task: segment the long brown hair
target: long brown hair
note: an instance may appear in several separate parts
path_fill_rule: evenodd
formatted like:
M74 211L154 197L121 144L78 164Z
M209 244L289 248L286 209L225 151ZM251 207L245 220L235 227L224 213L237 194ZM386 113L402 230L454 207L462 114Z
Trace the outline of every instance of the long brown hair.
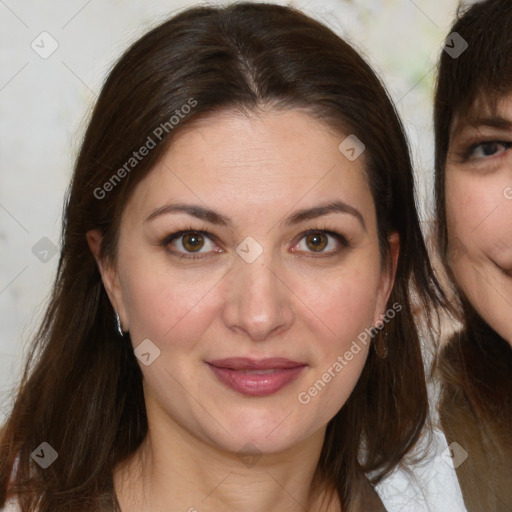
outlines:
M444 51L440 59L434 105L435 146L435 198L437 225L437 243L441 259L454 288L452 312L462 325L462 333L456 335L450 344L441 352L439 366L440 375L444 385L462 391L481 421L490 424L502 423L508 431L512 417L512 405L510 401L512 386L512 351L509 344L496 333L480 316L457 284L450 266L451 259L459 256L462 248L448 239L446 212L445 181L445 167L449 149L451 132L455 120L461 123L470 122L480 108L495 109L498 100L505 95L512 93L512 2L500 0L487 0L476 4L467 10L459 11L458 18L450 29L450 33L457 32L467 43L467 49L455 59Z
M343 507L356 502L363 473L372 472L372 483L377 483L409 452L419 437L427 416L427 394L417 329L412 314L412 294L425 308L437 300L438 291L422 238L414 200L413 178L407 142L393 105L378 78L353 48L324 26L292 8L268 4L239 3L225 8L200 7L186 10L150 31L127 50L111 71L100 94L82 144L65 204L61 254L52 297L43 323L34 340L33 347L13 409L2 432L0 451L0 506L11 491L21 497L25 511L38 506L44 511L97 510L102 497L112 495L113 468L136 451L147 432L141 373L128 335L123 340L116 332L113 311L85 237L87 230L100 229L104 235L100 256L114 262L120 218L131 192L167 150L174 134L200 116L227 109L250 111L266 105L276 109L302 109L344 136L354 133L365 145L365 166L377 214L379 236L383 265L389 260L388 235L395 230L400 236L400 250L395 283L388 304L401 304L400 314L386 326L389 356L381 358L371 349L363 373L348 401L329 423L317 473L336 489ZM166 126L159 143L118 180L113 177L160 126ZM44 471L31 460L31 451L46 441L59 453L58 459ZM170 120L177 110L184 114L176 127ZM18 463L13 482L9 481L16 458ZM194 109L181 109L193 99Z

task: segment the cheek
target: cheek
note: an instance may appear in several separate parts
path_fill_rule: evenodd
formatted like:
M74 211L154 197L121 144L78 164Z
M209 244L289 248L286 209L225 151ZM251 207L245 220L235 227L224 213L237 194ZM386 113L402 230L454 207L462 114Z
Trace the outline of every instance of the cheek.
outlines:
M373 324L377 300L378 274L370 274L367 267L365 272L354 270L323 283L325 286L322 293L308 296L309 303L314 305L321 322L310 316L309 331L312 335L311 339L314 343L314 362L310 373L297 397L298 401L308 407L304 412L315 418L315 425L327 423L345 403L355 387L363 369L374 334L371 330Z
M319 274L315 276L302 275L297 280L294 287L296 293L302 300L303 306L303 317L309 324L310 333L319 333L317 342L321 345L325 354L339 353L367 328L372 326L377 313L378 292L380 277L379 269L380 265L379 258L371 255L355 258L351 264L339 271L326 274Z
M446 186L446 207L447 225L449 234L452 238L456 236L460 238L462 243L469 244L472 237L471 233L476 223L476 219L481 216L482 208L481 200L477 202L477 196L478 192L469 180L464 180L447 171Z
M197 334L204 330L211 321L212 313L211 292L220 276L211 275L199 277L179 270L164 269L160 271L154 266L149 266L132 260L125 270L125 278L122 285L127 304L127 310L130 320L130 331L133 342L147 338L161 344L168 340L172 340L179 337L182 345L190 345L198 338ZM181 336L182 332L186 332L186 337Z
M336 333L345 331L360 325L367 325L371 323L374 315L376 303L376 285L375 281L363 279L362 274L358 280L358 274L355 274L348 279L342 277L332 280L321 292L314 294L310 297L310 303L314 305L316 311L321 312L321 316L332 329Z
M493 239L490 243L488 254L491 259L502 269L512 275L512 220L512 202L510 202L507 213L503 208L498 222L496 222L494 226Z
M468 174L447 172L446 189L446 207L448 234L450 244L457 253L466 254L473 258L484 255L494 260L505 260L510 261L512 249L512 225L510 221L512 213L512 201L508 201L503 197L501 180L497 176L496 180L476 178ZM456 259L462 262L462 257Z

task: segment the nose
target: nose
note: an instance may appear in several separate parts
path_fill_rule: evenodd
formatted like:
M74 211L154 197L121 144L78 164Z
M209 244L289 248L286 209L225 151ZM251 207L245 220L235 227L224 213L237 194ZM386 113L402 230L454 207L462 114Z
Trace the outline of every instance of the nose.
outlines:
M268 265L266 259L262 256L252 263L247 263L242 260L236 262L235 267L231 269L227 285L226 299L223 312L225 325L231 330L248 337L253 341L264 341L289 329L294 320L293 299L293 293L286 285L282 276Z

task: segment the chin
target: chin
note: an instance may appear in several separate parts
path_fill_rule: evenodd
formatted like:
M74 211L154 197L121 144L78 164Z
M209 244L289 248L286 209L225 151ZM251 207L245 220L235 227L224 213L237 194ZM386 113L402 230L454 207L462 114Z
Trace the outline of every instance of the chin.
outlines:
M288 450L299 444L315 430L314 426L298 425L294 414L281 409L277 415L275 411L266 413L262 411L244 412L230 419L225 418L222 422L228 432L223 430L220 436L218 430L215 436L210 437L210 441L221 449L234 453L277 454Z

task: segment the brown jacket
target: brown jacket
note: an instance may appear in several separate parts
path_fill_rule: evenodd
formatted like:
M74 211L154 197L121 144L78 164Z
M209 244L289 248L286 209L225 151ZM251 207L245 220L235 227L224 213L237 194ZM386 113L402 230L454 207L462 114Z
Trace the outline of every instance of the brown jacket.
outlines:
M512 348L494 332L487 332L485 336L458 333L452 337L440 356L439 369L441 373L442 389L440 405L440 418L448 443L457 442L467 454L467 458L457 466L464 457L464 451L458 454L459 461L454 459L457 476L468 512L512 512Z

